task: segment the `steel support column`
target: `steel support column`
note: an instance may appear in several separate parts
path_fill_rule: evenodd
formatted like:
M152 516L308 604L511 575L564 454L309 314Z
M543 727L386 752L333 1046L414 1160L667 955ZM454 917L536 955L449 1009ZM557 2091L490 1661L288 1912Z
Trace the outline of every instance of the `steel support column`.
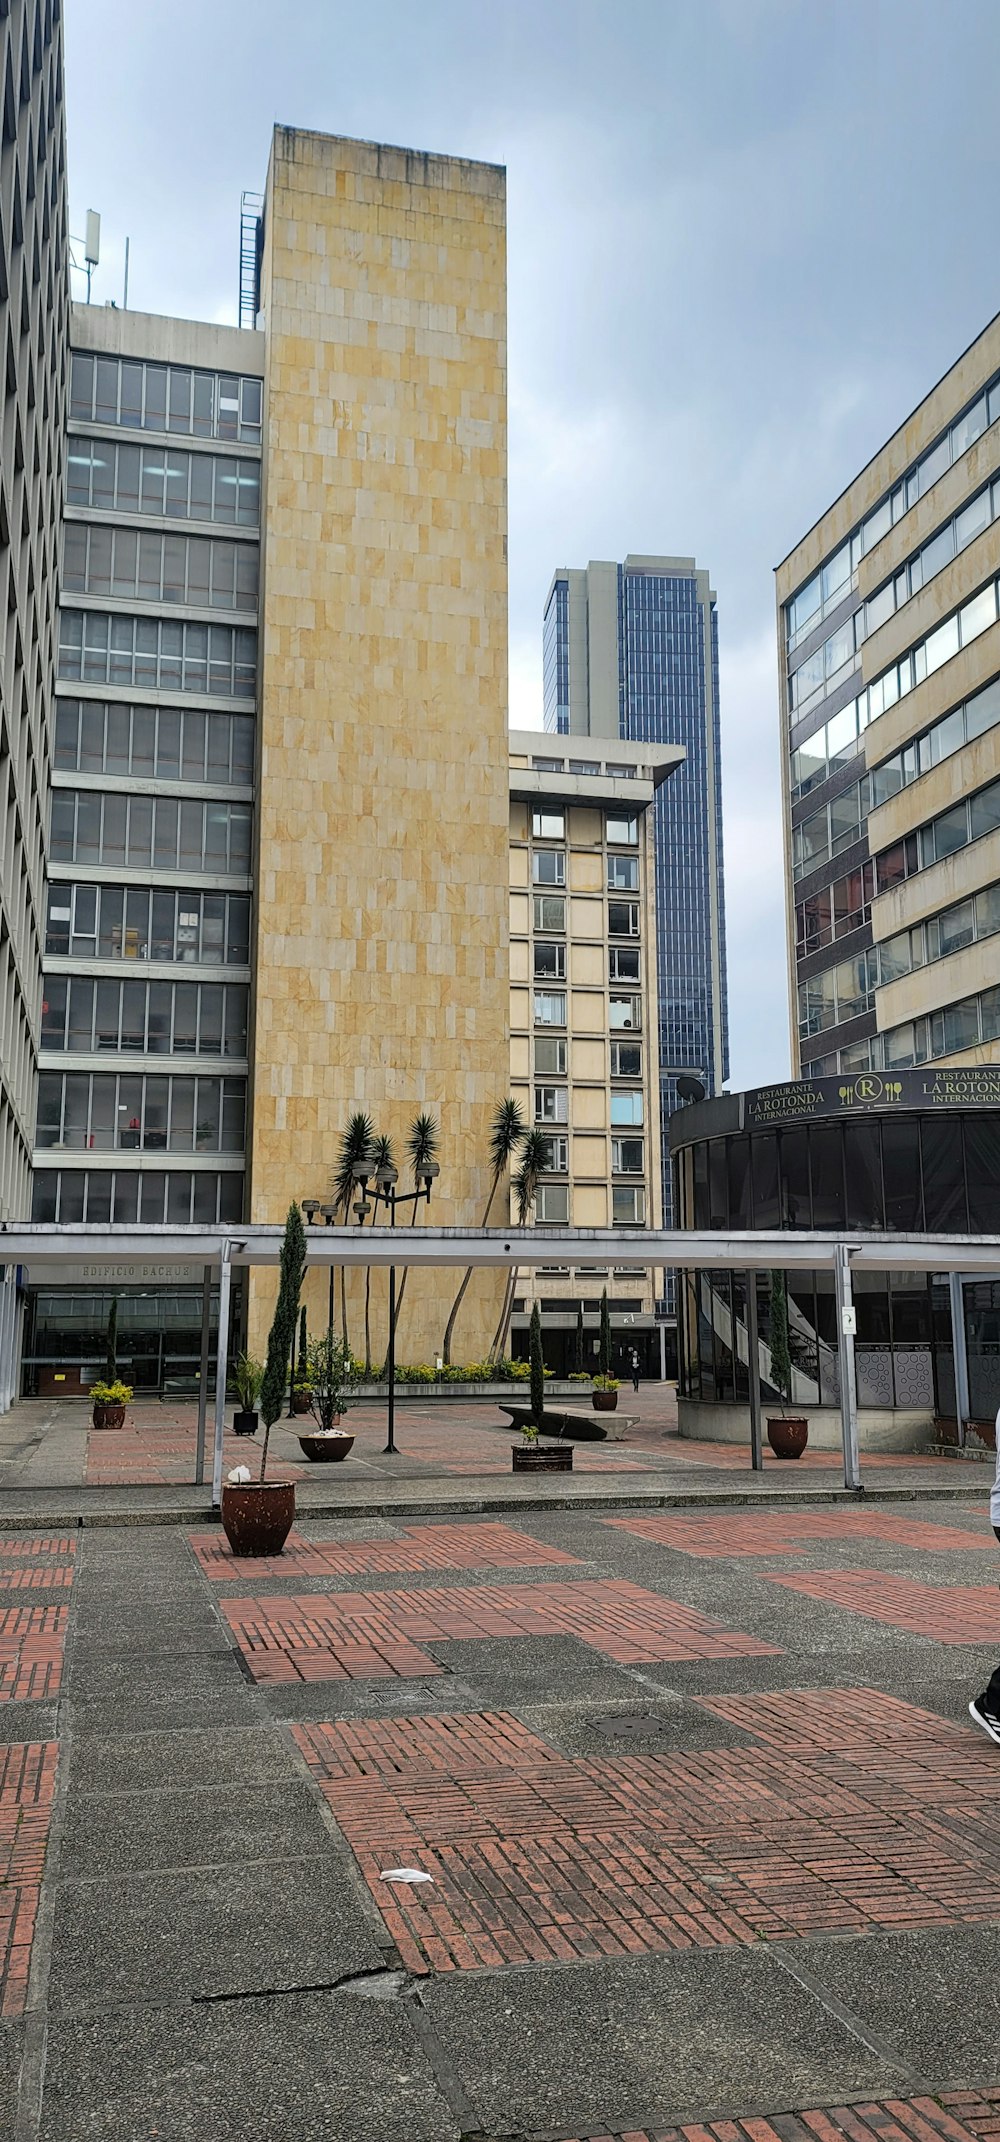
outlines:
M967 1427L970 1414L968 1359L964 1310L964 1289L962 1273L952 1272L949 1276L949 1288L956 1410L959 1447L965 1447Z
M851 1491L861 1490L858 1432L858 1414L854 1328L854 1309L849 1248L842 1244L837 1247L835 1270L843 1457L845 1486Z
M203 1276L201 1338L195 1480L198 1485L205 1483L205 1462L210 1324L210 1299L212 1266L205 1264Z
M220 1269L219 1305L217 1332L217 1355L212 1494L213 1508L220 1509L221 1503L226 1387L231 1295L231 1246L228 1239L224 1246Z
M746 1320L748 1367L748 1380L752 1470L763 1471L759 1341L757 1312L756 1271L749 1270L744 1273L746 1292ZM737 1357L735 1322L734 1318L734 1365Z

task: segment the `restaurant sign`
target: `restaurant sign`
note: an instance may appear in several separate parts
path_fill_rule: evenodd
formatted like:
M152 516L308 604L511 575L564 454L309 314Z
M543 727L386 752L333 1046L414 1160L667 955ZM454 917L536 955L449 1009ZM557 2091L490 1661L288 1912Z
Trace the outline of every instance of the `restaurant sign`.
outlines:
M882 1075L874 1073L790 1082L751 1091L742 1095L742 1123L744 1128L769 1127L815 1119L871 1113L889 1113L896 1109L933 1111L945 1108L1000 1107L1000 1064L980 1067L925 1068Z

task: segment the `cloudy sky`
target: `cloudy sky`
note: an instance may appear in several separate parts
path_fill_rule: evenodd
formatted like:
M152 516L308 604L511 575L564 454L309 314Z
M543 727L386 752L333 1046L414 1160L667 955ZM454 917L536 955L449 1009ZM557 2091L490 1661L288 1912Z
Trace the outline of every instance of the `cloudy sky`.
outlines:
M778 801L777 699L772 568L1000 306L996 105L1000 36L998 0L465 0L68 0L66 14L71 226L78 233L88 206L102 212L104 250L93 296L121 298L124 237L131 236L130 303L145 310L235 320L240 190L262 186L274 121L506 163L509 187L511 716L520 725L541 724L540 614L553 567L640 552L694 555L714 576L720 623L733 1085L780 1077L789 1061Z

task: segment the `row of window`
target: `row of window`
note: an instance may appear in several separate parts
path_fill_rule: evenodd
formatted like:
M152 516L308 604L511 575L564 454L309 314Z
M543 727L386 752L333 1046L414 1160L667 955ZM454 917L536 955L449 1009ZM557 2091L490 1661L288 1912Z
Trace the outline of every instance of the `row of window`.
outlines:
M567 973L567 947L563 941L547 942L535 940L533 944L533 975L536 980L564 980ZM608 955L609 967L609 981L613 984L619 982L640 983L640 954L639 946L610 946Z
M249 965L250 901L247 894L208 893L185 889L54 883L49 887L45 953L83 959L115 959Z
M560 1183L542 1183L535 1192L534 1211L536 1224L549 1225L567 1225L569 1221L569 1185ZM646 1211L644 1186L615 1184L611 1188L612 1222L613 1226L632 1227L644 1226Z
M217 373L184 366L73 352L71 366L70 417L79 421L258 443L261 437L262 382L259 378Z
M867 637L916 594L1000 515L1000 485L1000 481L984 486L879 589L865 602L863 637Z
M899 752L872 769L872 804L873 808L953 752L1000 721L1000 679L996 679L941 718ZM791 786L792 802L824 781L861 748L861 715L867 724L867 701L863 694L861 699L852 701L791 756Z
M533 900L533 923L535 932L564 934L566 930L566 902L563 896L552 894L535 894ZM608 901L608 935L613 936L638 937L640 933L640 905L638 901L613 900Z
M564 851L535 849L532 854L532 881L536 886L566 887L566 855ZM634 893L639 889L638 858L608 854L607 860L607 885L609 892Z
M874 890L874 863L867 861L796 905L796 938L797 958L802 959L832 942L848 935L868 921Z
M1000 932L1000 884L993 884L974 896L957 903L941 913L883 942L877 947L879 985L884 986L923 966L932 964L971 944L991 937Z
M796 594L785 607L790 651L846 595L861 559L1000 415L1000 376L979 394L961 416L930 446L891 493L872 508L854 532Z
M565 1038L553 1035L536 1034L534 1042L534 1068L537 1076L566 1076L568 1044ZM639 1079L642 1075L642 1051L640 1042L625 1042L612 1039L610 1046L610 1071L613 1078Z
M260 517L260 464L249 458L226 457L154 445L134 445L123 441L91 440L75 437L69 440L67 467L67 502L71 507L217 522L257 528Z
M537 1084L534 1089L534 1121L540 1125L569 1123L569 1088ZM610 1119L612 1126L642 1126L644 1120L642 1091L613 1090L610 1102Z
M58 674L62 680L170 691L187 691L228 697L253 698L256 684L257 636L254 628L63 609L60 614Z
M935 1011L925 1014L824 1057L814 1057L803 1063L803 1076L815 1078L843 1073L853 1075L868 1071L880 1072L916 1067L1000 1039L1000 987L995 986Z
M798 878L816 868L823 862L854 844L861 836L866 826L869 806L869 776L865 777L792 829L793 876Z
M873 1007L878 977L878 959L875 950L867 950L798 984L798 1033L804 1038L864 1014Z
M56 863L79 863L244 875L250 869L252 814L250 804L57 789L52 794L50 857Z
M564 840L566 836L566 822L565 813L562 809L540 808L532 811L532 838L550 840ZM609 812L605 814L605 837L609 846L636 846L638 842L638 817Z
M36 1168L33 1178L32 1217L35 1222L107 1224L186 1225L194 1223L204 1226L241 1222L245 1184L241 1173L183 1170L159 1171Z
M88 1151L181 1151L242 1152L244 1143L246 1086L243 1079L201 1077L43 1071L39 1078L36 1147L41 1150L62 1146Z
M943 760L1000 722L1000 679L996 679L938 721L918 737L911 740L898 752L874 768L870 778L870 806L873 810Z
M914 833L909 834L876 856L876 892L881 894L913 875L1000 827L1000 779L969 797L963 799Z
M84 1053L103 1051L245 1057L247 1052L248 989L245 985L159 981L50 975L46 976L41 1028L43 1049Z
M612 1029L628 1029L639 1032L641 1026L641 996L612 993L609 1000L609 1024ZM567 998L565 992L534 992L534 1021L536 1025L563 1026L567 1025Z
M57 700L54 763L56 770L229 785L251 786L254 772L254 720L253 715L71 698Z
M259 549L257 543L147 529L69 522L65 525L62 587L64 592L194 607L257 611Z
M789 703L793 719L801 720L817 700L828 695L855 665L856 655L863 633L859 632L861 616L860 610L840 624L834 633L790 676L788 685Z

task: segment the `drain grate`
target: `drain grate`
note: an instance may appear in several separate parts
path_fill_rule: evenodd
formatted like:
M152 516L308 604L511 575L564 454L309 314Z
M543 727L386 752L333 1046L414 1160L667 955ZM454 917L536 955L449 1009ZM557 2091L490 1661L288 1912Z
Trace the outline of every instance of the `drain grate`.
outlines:
M667 1722L657 1713L649 1712L607 1714L589 1721L592 1730L607 1738L635 1737L640 1738L661 1738L667 1733Z

